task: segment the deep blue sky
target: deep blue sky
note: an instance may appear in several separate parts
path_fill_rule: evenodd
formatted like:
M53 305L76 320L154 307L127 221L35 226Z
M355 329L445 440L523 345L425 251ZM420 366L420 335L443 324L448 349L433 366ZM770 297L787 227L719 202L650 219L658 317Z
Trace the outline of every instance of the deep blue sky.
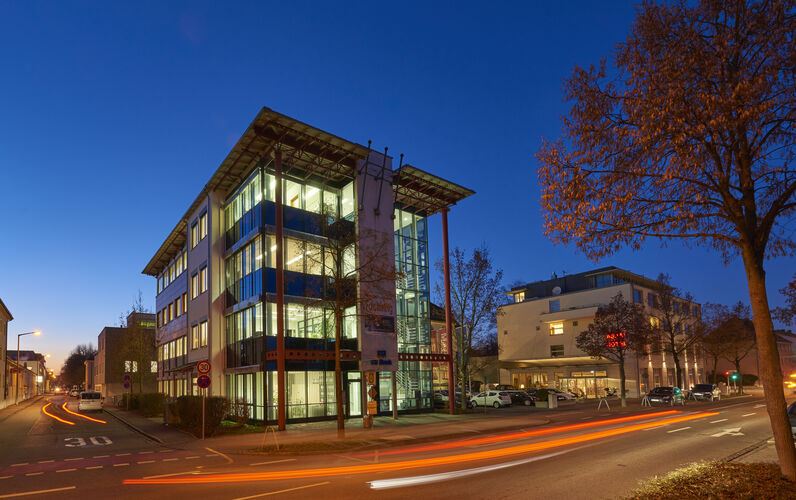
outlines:
M635 11L631 2L524 2L514 5L477 2L394 4L340 2L286 7L258 2L133 2L0 2L0 214L0 296L16 318L10 325L9 342L15 348L15 333L43 329L42 338L25 337L22 347L53 354L50 366L58 369L71 347L95 340L104 325L114 325L141 289L149 307L154 308L155 280L139 273L262 105L267 106L347 139L404 154L406 161L478 191L450 213L451 244L469 249L486 242L509 282L546 279L554 272L578 272L602 265L615 265L652 277L663 271L703 302L748 301L744 272L738 259L726 267L712 251L674 246L660 250L654 242L641 252L624 251L595 265L571 248L554 246L542 234L534 153L543 137L557 137L567 105L562 101L562 82L575 65L596 62L626 36ZM768 262L769 293L773 306L783 302L778 293L796 267L792 258ZM432 261L442 255L439 215L431 223Z

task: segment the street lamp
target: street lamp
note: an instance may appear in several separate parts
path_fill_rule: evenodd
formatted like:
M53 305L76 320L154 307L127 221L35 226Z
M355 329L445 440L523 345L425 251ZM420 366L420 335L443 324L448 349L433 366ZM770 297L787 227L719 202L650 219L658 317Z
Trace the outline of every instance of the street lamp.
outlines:
M18 334L17 353L16 359L17 365L17 372L15 392L15 404L18 404L19 379L21 373L20 366L20 340L21 336L28 335L35 335L37 336L41 334L41 331L35 331L23 333Z

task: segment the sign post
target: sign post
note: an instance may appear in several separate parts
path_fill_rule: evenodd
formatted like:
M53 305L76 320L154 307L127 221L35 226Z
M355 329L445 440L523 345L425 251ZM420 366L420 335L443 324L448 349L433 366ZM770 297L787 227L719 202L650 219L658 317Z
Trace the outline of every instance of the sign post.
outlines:
M206 374L210 371L211 367L210 363L206 361L203 361L197 364L197 369L201 374L197 379L197 384L200 389L202 389L202 424L201 439L205 440L205 427L206 405L206 395L207 389L211 384L211 378Z

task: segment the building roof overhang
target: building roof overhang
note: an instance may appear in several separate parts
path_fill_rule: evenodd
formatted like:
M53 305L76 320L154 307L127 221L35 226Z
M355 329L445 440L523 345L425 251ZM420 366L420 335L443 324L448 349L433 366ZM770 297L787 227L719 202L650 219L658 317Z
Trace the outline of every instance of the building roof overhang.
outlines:
M13 317L8 309L3 302L1 298L0 300L0 314L7 316L7 321L9 321L13 320Z
M393 182L396 205L401 208L410 209L423 214L428 217L449 208L465 198L475 194L474 191L424 171L408 164L401 167L393 172Z
M508 368L539 367L548 367L576 365L616 364L614 362L605 358L595 358L588 356L575 356L573 357L543 358L535 359L526 359L500 360L503 367Z

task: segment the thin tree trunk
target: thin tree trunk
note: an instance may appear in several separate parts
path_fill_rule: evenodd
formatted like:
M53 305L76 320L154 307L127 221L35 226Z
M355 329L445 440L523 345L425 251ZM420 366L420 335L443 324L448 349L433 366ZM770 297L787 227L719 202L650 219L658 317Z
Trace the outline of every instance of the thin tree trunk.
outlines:
M718 360L718 356L714 356L713 359L713 364L712 375L713 379L712 383L717 385L717 372Z
M796 451L789 421L786 412L786 402L784 397L783 382L779 356L773 331L773 327L765 284L765 272L762 265L762 258L756 258L751 249L745 248L742 253L747 277L759 359L760 378L763 384L767 410L772 428L781 471L784 476L791 481L796 481Z
M341 346L342 312L336 307L335 314L335 392L337 420L337 435L339 439L344 439L345 435L344 408L343 409L342 386L341 355Z
M678 388L683 388L682 380L682 376L679 357L675 349L672 349L671 353L672 353L673 360L675 367L675 374L676 384Z
M626 398L626 378L624 358L622 358L619 363L620 377L620 391L621 407L627 407Z
M738 378L736 379L737 391L738 395L743 394L743 381L740 364L740 358L735 357L735 367Z

